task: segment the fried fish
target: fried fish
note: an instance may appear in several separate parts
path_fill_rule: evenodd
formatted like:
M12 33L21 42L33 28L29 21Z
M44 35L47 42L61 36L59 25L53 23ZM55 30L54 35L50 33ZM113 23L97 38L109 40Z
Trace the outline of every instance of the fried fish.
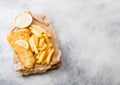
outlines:
M33 55L32 51L31 50L29 46L28 49L26 49L22 47L15 43L15 41L20 40L20 39L25 41L28 42L29 42L30 34L31 34L30 30L26 29L19 29L19 30L12 32L8 35L7 39L10 44L14 49L14 50L16 53L16 55L17 53L20 60L24 66L25 68L29 69L34 67L35 61L36 61L34 56Z

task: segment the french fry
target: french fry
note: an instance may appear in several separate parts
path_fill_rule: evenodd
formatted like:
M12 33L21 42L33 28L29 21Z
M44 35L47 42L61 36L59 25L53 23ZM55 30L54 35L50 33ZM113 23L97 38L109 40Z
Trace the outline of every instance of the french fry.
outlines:
M48 55L50 53L51 49L52 48L48 48L47 53L48 51Z
M39 26L35 25L31 25L31 27L35 28L43 32L44 33L46 33L46 31L42 28Z
M42 34L46 34L48 38L52 37L50 36L52 35L47 32L46 32Z
M39 26L35 25L32 24L29 28L33 34L30 38L29 41L30 46L32 51L36 53L34 54L37 54L36 59L37 59L37 63L44 65L45 64L49 65L51 61L53 53L54 53L55 49L51 47L53 46L52 45L49 40L51 36L51 34L50 34L45 30Z
M45 50L47 48L47 44L44 44L41 49L41 50Z
M46 59L44 59L41 63L42 65L46 64Z
M47 33L47 35L50 39L51 35L51 34Z
M29 29L33 30L37 30L35 31L42 33L42 31L34 27L31 27L30 25Z
M34 39L36 47L38 47L39 37L34 35Z
M40 54L41 56L42 51L40 51L36 57L36 59L39 59Z
M37 54L36 59L39 59L39 55L38 56Z
M34 37L32 34L31 38L32 46L34 50L35 53L38 54L38 50L35 44Z
M38 61L37 59L37 63L40 63L39 59Z
M51 37L51 33L50 35L47 31L46 33L46 30L45 30L39 26L35 25L31 25L32 28L35 28L41 31L43 32L41 33L45 33L49 36L47 37Z
M49 38L51 37L51 34L50 34L44 30L44 29L39 26L33 25L32 24L29 28L32 30L35 30L33 29L38 30L38 32L42 33L46 33Z
M47 32L46 32L42 34L46 34L48 38L52 37L50 36L52 35Z
M50 49L52 46L51 42L48 46Z
M49 39L46 34L43 34L43 38L44 37L47 44L51 44L49 42Z
M43 51L39 57L38 61L41 63L46 57L47 56L46 51Z
M44 43L44 38L40 38L39 43L39 47L41 48L45 42Z
M36 30L32 29L31 32L36 36L40 37L42 34L43 33L41 33Z
M38 50L41 51L41 48L39 46Z
M29 42L32 52L34 52L33 41L31 37L29 38Z
M46 60L46 64L49 65L53 54L55 50L53 49L51 50L50 51L50 52L47 57Z

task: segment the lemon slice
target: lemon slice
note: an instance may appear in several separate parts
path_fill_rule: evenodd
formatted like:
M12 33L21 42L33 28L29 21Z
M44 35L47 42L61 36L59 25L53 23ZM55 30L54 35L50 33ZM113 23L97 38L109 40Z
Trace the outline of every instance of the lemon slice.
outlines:
M32 16L29 14L27 13L23 13L19 15L15 18L15 25L20 28L24 28L29 26L32 22Z
M16 44L26 49L28 49L29 46L27 41L23 40L19 40L15 41Z

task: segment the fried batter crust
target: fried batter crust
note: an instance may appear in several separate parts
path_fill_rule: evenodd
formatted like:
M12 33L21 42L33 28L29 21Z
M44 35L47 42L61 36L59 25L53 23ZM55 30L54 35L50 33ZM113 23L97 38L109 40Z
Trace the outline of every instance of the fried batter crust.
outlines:
M17 30L13 32L12 32L8 35L7 39L10 44L14 49L15 52L17 53L20 60L24 66L25 68L30 69L34 67L35 61L35 57L34 57L32 52L30 48L30 47L27 49L24 48L16 44L15 41L20 39L24 40L28 42L31 34L30 30L26 29L20 29L18 30Z

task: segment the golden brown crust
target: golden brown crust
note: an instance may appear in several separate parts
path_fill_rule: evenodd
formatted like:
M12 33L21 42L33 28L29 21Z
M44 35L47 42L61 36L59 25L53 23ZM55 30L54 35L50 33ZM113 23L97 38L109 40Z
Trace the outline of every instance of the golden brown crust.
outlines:
M50 64L51 65L43 65L35 64L34 68L32 69L25 69L21 62L20 63L20 59L19 59L17 54L15 52L14 59L14 66L16 70L17 71L21 73L21 75L27 75L41 73L45 73L47 70L54 69L58 68L61 64L61 52L59 48L58 49L58 44L56 38L55 30L52 25L46 17L47 16L42 15L38 16L33 15L30 11L29 13L32 15L33 19L33 22L32 23L36 25L39 25L43 28L49 33L50 33L52 37L51 36L51 40L50 40L53 45L54 49L55 47L55 52L53 56L52 61ZM14 28L17 29L15 27L11 28L14 29ZM14 31L16 30L11 30Z
M25 67L25 68L29 68L29 69L34 67L35 61L35 57L34 57L32 52L31 49L25 49L15 43L15 41L20 39L24 40L28 42L29 38L30 38L30 34L31 34L30 30L26 29L20 29L15 32L11 32L8 36L7 39L10 44L14 49L14 52L15 50L16 54L18 54L18 55L20 59L20 60Z

